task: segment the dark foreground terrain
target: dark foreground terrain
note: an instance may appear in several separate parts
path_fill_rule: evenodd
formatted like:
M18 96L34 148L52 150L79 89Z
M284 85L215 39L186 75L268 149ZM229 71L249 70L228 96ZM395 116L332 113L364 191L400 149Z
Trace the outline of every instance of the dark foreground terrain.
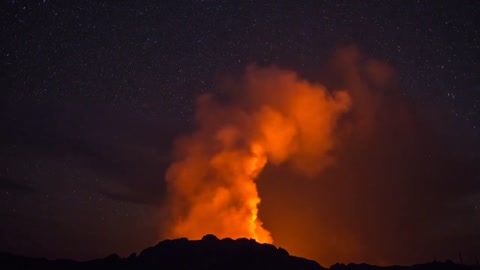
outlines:
M4 270L11 269L193 269L209 269L213 270L220 269L278 269L315 270L326 269L314 261L289 255L286 250L267 244L260 244L252 240L242 239L237 240L227 239L220 240L212 235L207 235L202 240L192 241L185 239L169 240L163 241L155 246L143 250L139 255L133 254L126 258L121 258L117 255L112 255L105 258L82 262L70 260L56 260L36 259L0 253L0 269ZM396 266L386 267L380 267L363 264L336 264L329 268L333 270L354 270L387 269L391 270L400 269L424 270L433 269L471 269L480 270L480 266L468 266L455 264L451 262L436 262L405 267Z

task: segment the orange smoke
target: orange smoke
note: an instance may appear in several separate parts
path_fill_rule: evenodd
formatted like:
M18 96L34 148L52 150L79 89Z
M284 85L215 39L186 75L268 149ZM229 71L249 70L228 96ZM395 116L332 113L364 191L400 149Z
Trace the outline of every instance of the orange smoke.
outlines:
M238 96L232 94L230 102L223 104L215 99L213 95L204 95L199 98L196 117L197 129L193 134L180 138L175 145L175 161L168 170L166 177L170 193L173 218L167 237L186 237L197 240L206 234L214 234L221 238L251 238L263 243L273 243L272 237L264 227L258 216L258 206L261 202L255 180L269 161L276 165L287 162L292 168L308 175L314 175L333 162L332 152L336 143L334 133L339 117L350 108L350 97L345 91L330 93L323 86L302 80L293 72L274 68L262 68L250 66L241 80Z

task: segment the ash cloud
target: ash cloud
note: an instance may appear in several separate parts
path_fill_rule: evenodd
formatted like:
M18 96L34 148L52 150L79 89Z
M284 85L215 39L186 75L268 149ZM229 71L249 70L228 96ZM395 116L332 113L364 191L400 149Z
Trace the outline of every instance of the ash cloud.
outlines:
M262 145L268 160L265 170L253 183L258 186L258 218L263 221L262 227L271 233L275 244L285 247L294 254L318 260L322 264L350 261L382 264L409 263L451 258L461 252L472 258L480 247L469 239L479 239L480 213L478 209L480 191L478 166L480 147L469 139L464 128L449 120L446 114L431 106L414 102L402 93L395 69L386 63L361 54L355 46L339 48L317 80L305 80L287 69L250 67L243 76L228 78L220 95L221 102L211 96L201 98L198 117L200 131L185 139L179 144L187 147L177 148L177 160L185 160L192 148L203 154L211 145L192 143L199 137L221 140L220 148L242 146L257 130L270 132L275 137L265 139ZM337 102L321 104L317 107L308 104L309 98L300 107L308 111L306 119L322 119L331 104L336 109L329 120L313 125L305 121L305 127L311 128L311 141L302 137L303 151L298 151L298 140L293 139L298 131L290 127L284 118L278 118L267 110L259 109L265 100L280 107L294 96L284 96L282 89L290 89L289 80L305 87L313 87L317 93ZM262 117L253 117L257 121L269 123L268 128L240 128L240 134L248 138L237 139L240 120L251 123L250 113L261 110ZM210 183L211 174L206 170L193 172L186 177L190 181L201 175L198 185L190 191L194 194ZM172 216L186 218L193 205L188 203L181 205L183 212ZM171 188L177 177L171 168L167 176ZM242 110L229 110L233 106L239 106ZM454 144L451 138L462 138ZM202 168L210 166L205 161ZM318 131L327 133L316 136ZM214 211L209 215L215 217Z
M334 163L334 152L336 146L335 129L340 116L348 111L350 106L350 96L344 91L329 92L324 86L303 80L294 72L273 67L265 68L250 66L239 80L236 90L224 96L225 102L219 102L214 95L208 94L199 97L196 116L197 128L194 133L177 140L175 150L175 161L170 167L166 175L171 197L172 223L167 233L168 237L186 237L197 239L209 233L222 237L240 238L244 237L256 239L257 241L271 243L272 238L258 217L258 209L261 199L257 191L255 180L268 162L277 165L285 163L292 169L311 177Z

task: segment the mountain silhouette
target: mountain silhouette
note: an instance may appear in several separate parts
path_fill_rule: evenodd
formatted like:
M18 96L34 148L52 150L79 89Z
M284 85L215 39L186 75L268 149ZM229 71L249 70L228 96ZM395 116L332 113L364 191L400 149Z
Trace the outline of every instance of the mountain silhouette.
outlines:
M326 269L314 261L290 255L286 250L269 244L260 244L251 239L241 239L233 240L229 238L219 240L215 235L206 235L200 240L189 240L185 238L163 241L142 251L138 256L134 253L126 258L122 258L115 254L109 256L105 258L82 262L70 260L58 260L36 259L2 253L0 253L0 269L126 269L189 269L196 270L209 269L213 270L228 269L247 269L251 270L270 269L321 270ZM480 267L467 266L455 264L451 262L434 262L428 264L416 265L408 267L393 266L389 267L380 267L364 264L336 264L330 267L331 270L362 270L385 269L393 270L400 269L413 269L417 270L442 269L448 270L453 269L471 269L480 270Z

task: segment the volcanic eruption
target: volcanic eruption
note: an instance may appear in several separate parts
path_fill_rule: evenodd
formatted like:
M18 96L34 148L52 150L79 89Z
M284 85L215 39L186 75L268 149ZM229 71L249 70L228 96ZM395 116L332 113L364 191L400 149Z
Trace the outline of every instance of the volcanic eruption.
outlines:
M333 152L336 144L334 132L340 117L350 109L351 98L346 91L328 91L324 86L303 80L294 72L274 67L264 68L252 65L247 68L243 76L230 85L231 90L221 95L206 94L198 97L196 115L196 130L191 134L176 139L174 150L174 161L165 174L169 189L172 219L167 236L172 238L183 237L198 239L207 234L214 234L221 238L250 238L262 243L272 243L273 239L269 231L265 229L258 215L258 206L261 201L255 181L267 164L279 165L284 163L291 168L308 176L316 174L334 162Z

